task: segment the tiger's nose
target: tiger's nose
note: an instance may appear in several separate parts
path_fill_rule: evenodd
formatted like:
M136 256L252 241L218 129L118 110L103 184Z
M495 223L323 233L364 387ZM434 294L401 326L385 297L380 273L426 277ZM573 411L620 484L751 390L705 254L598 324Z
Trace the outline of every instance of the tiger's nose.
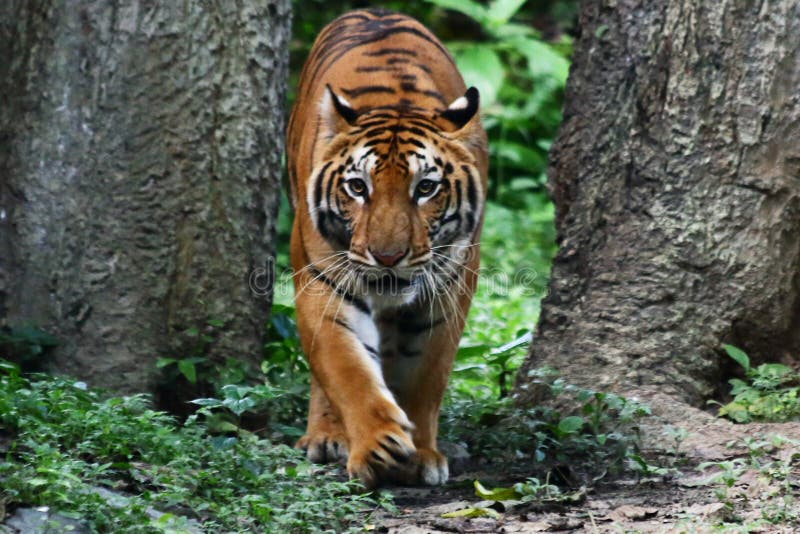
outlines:
M407 253L409 249L403 250L375 251L370 249L370 252L377 262L387 267L395 266Z

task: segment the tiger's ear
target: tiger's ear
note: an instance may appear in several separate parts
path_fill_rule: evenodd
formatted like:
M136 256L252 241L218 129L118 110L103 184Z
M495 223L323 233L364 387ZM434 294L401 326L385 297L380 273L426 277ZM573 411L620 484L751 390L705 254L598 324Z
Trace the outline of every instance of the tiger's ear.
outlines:
M448 107L440 116L454 124L456 130L460 130L466 126L476 115L478 110L480 101L479 92L475 87L470 87L465 94L454 101Z
M334 92L330 85L327 85L320 104L321 134L325 141L329 141L339 133L349 128L349 126L353 125L358 117L358 113L351 106L348 101Z

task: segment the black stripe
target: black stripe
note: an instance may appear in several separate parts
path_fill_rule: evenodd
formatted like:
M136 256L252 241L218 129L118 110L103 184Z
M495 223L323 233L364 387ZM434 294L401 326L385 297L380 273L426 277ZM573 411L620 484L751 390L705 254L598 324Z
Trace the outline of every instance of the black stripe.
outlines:
M475 224L475 218L473 213L472 212L468 212L466 216L467 222L466 233L470 233L474 230Z
M344 328L358 337L357 333L348 323L343 320L336 317L326 316L325 318ZM373 347L365 343L359 339L359 340L364 348L370 355L374 359L380 361L380 356L377 350Z
M418 29L403 26L385 27L393 24L411 21L407 18L399 17L367 20L360 24L347 24L343 22L349 18L363 18L363 15L357 14L338 19L325 28L324 35L319 36L314 55L307 60L307 65L314 65L313 71L309 77L303 76L304 79L317 80L323 72L350 51L358 47L384 40L395 34L402 33L410 33L430 43L439 50L450 64L454 66L453 59L440 42L430 35Z
M384 118L374 118L376 119L371 119L360 124L357 132L361 133L368 130L374 126L385 126L388 121Z
M391 54L409 55L416 57L417 53L412 50L401 48L383 48L373 52L365 52L364 55L372 57L381 56Z
M368 73L377 72L398 72L399 69L395 67L377 66L360 66L355 68L356 72L364 72Z
M366 132L363 136L363 138L367 139L379 136L385 133L386 133L387 129L384 127L378 127L380 128L375 128Z
M385 93L394 94L396 93L395 89L387 86L374 85L372 86L364 86L352 89L347 89L341 88L342 92L347 96L352 98L356 98L362 95L372 93Z
M477 205L477 190L475 184L475 180L472 174L469 169L466 165L462 165L462 170L466 173L467 177L467 197L470 207L474 209Z
M452 222L456 221L460 221L461 217L460 213L457 212L443 219L442 218L441 225L443 226Z
M386 138L387 139L374 139L367 142L362 146L366 147L370 147L375 146L379 144L385 144L390 142L390 139Z
M434 90L430 90L420 89L416 87L415 82L411 81L402 81L400 86L403 91L416 93L425 95L425 96L436 99L443 105L447 105L447 102L444 98L439 92ZM416 77L412 78L416 80Z
M319 207L321 205L322 195L322 184L324 177L325 173L332 163L330 160L329 162L325 164L318 174L316 179L315 186L314 195L315 207Z
M399 57L395 57L390 59L386 61L388 65L401 64L405 64L410 63L410 60L403 58Z
M418 92L420 92L426 96L433 98L437 100L441 103L445 105L449 104L447 102L442 95L438 91L430 90L422 90Z
M362 341L361 343L364 348L369 354L373 359L378 360L380 359L380 356L377 350L373 347L367 344Z
M438 128L433 125L429 124L426 123L419 120L409 120L408 123L425 129L430 131L433 132L439 133L440 132Z
M348 323L341 319L332 317L330 316L325 316L326 319L333 322L338 325L355 334L356 333L355 331Z
M330 204L331 199L331 195L333 187L333 183L335 179L335 171L332 171L330 174L327 185L325 194L327 202Z
M405 143L409 143L420 148L424 149L426 148L425 144L413 138L409 138L405 139L401 139L401 142Z
M326 277L319 271L314 268L309 268L310 272L315 279L324 283L330 287L335 293L347 302L366 314L370 314L370 309L365 301L347 292L343 289L337 286L337 284Z

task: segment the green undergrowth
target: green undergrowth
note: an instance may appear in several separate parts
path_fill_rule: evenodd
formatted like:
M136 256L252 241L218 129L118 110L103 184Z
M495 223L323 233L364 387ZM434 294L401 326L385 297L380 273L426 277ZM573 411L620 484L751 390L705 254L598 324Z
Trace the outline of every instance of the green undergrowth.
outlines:
M0 466L0 502L8 513L18 506L45 506L65 516L83 520L93 532L182 532L193 526L209 532L339 532L363 521L382 498L358 493L359 487L311 466L296 451L248 432L214 435L196 415L181 424L167 414L152 410L147 396L139 395L109 398L79 382L42 375L22 376L17 366L3 361L0 370L0 446L4 458ZM114 490L121 498L108 499L101 489Z
M739 364L744 374L744 379L734 378L730 380L732 401L722 404L712 400L712 402L719 405L718 415L732 420L738 423L746 423L756 421L765 421L776 422L800 420L800 373L788 366L776 363L766 363L751 367L749 356L742 350L730 345L724 345L723 348L729 357Z

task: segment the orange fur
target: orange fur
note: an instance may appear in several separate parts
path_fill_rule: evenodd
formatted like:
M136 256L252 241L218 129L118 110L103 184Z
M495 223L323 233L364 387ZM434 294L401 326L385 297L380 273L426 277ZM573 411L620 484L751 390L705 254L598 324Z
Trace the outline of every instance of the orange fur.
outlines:
M371 10L347 13L326 26L318 37L303 70L287 133L287 157L295 215L290 252L295 279L298 330L313 373L307 433L297 442L314 462L347 458L348 472L370 486L388 478L409 483L443 484L447 477L447 462L435 447L440 404L476 283L478 249L488 165L486 137L477 114L477 91L468 91L448 52L423 25L403 15Z

